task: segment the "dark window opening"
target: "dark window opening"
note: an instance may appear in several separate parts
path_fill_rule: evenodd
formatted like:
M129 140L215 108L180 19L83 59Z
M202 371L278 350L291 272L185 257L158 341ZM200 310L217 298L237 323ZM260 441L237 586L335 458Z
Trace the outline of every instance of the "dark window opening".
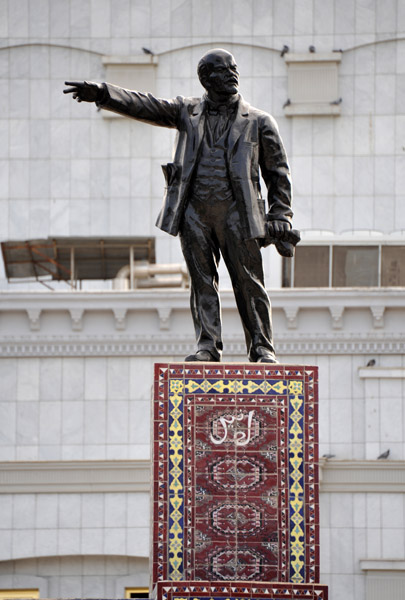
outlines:
M405 286L405 246L383 244L365 245L321 244L317 245L301 245L297 246L294 259L283 259L282 278L282 286L299 288L308 287L386 287Z
M296 255L294 263L294 287L327 287L329 284L329 247L315 246L303 246Z
M149 598L149 589L140 587L141 588L125 588L125 597L126 599L137 598Z
M381 285L389 287L392 286L405 286L405 247L401 246L382 246L381 263Z
M379 256L378 247L374 246L333 246L332 271L332 287L374 287L378 286L378 264Z

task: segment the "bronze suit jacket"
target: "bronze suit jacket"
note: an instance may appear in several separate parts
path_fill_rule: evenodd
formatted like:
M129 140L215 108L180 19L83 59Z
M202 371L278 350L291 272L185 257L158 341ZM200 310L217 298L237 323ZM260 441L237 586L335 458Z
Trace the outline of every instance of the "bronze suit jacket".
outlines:
M229 132L227 153L229 176L241 219L244 239L264 238L266 234L265 220L282 220L290 222L292 216L291 205L291 185L288 162L275 120L268 114L251 106L240 97L238 102L237 113ZM102 100L97 103L100 107L155 125L178 129L173 162L163 166L167 184L161 210L155 225L172 235L178 234L184 209L189 196L193 172L198 160L200 144L203 138L205 122L205 100L198 98L186 98L181 96L168 100L156 98L152 95L128 90L106 83ZM267 212L260 188L259 168L267 188L268 208Z

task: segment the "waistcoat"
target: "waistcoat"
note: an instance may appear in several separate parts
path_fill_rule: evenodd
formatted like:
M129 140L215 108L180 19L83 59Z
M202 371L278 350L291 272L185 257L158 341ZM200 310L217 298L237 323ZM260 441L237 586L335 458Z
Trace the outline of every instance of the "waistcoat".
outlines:
M229 178L226 154L227 152L227 140L230 127L230 122L222 135L214 142L212 132L207 118L204 137L201 144L199 161L195 171L192 192L193 195L202 200L227 200L232 197L232 191Z

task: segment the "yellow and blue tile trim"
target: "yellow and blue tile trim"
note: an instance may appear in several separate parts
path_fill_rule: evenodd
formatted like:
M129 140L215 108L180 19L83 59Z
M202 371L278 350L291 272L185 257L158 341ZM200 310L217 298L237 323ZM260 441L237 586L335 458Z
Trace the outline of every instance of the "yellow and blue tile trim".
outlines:
M162 573L162 579L173 581L193 579L192 551L185 549L185 520L193 511L193 502L185 480L185 444L190 444L190 437L185 435L184 413L188 398L218 406L221 402L234 403L235 407L256 405L258 410L268 402L284 410L286 430L279 435L280 445L285 444L284 451L279 447L278 469L279 487L279 509L287 517L279 519L279 543L285 538L286 546L279 556L279 575L278 580L298 584L308 583L308 573L312 583L318 583L319 565L314 563L319 555L314 546L319 544L319 523L312 524L311 546L308 552L309 542L306 538L308 510L314 513L314 503L318 503L317 486L311 486L310 498L312 505L308 507L308 484L304 462L305 456L310 456L313 463L317 457L317 429L311 440L306 439L308 405L317 401L315 388L317 368L298 368L295 377L293 367L287 371L282 367L277 377L250 378L241 376L225 378L222 373L190 377L178 367L171 372L170 368L162 370L166 384L163 400L161 392L158 399L167 403L167 414L163 411L167 429L167 454L168 476L166 495L167 507L167 547L163 556L168 563L156 572ZM305 447L310 441L311 451L305 453ZM287 503L281 507L282 497ZM157 381L164 380L162 374Z

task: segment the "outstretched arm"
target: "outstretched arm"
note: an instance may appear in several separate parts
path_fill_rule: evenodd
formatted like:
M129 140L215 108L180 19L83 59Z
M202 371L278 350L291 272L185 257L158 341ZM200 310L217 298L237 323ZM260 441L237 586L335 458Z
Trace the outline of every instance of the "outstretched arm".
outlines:
M72 81L64 83L70 87L64 90L65 94L69 93L79 102L96 102L98 106L104 109L155 125L172 128L177 128L181 108L183 101L181 97L170 100L156 98L151 94L145 94L140 92L129 90L107 83L99 83L84 81Z

